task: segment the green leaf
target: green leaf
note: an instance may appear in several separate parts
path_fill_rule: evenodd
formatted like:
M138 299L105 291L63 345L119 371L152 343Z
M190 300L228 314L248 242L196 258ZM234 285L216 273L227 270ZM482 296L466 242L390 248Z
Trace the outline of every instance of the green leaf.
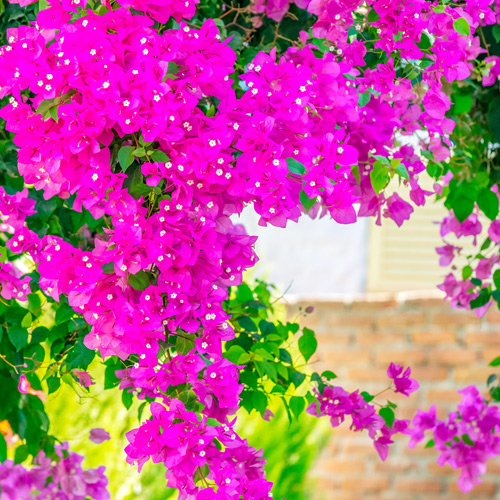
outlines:
M435 7L434 6L433 11L436 13L443 13L445 12L445 8L444 5L439 5Z
M132 392L129 392L125 390L123 391L122 392L122 402L124 406L127 410L132 406L133 402L133 396Z
M475 444L467 434L465 434L461 436L463 442L473 447Z
M267 407L267 398L265 394L259 391L251 391L251 401L253 405L254 408L263 416Z
M472 97L456 93L452 95L452 100L454 104L453 110L455 114L460 114L467 113L471 110L473 103Z
M370 178L372 187L377 194L386 187L390 180L388 169L379 159L373 164L373 168L370 172Z
M291 377L290 377L293 384L294 384L295 388L297 388L303 383L306 378L305 374L296 370L293 370Z
M365 93L360 94L358 98L358 106L362 108L368 104L371 98L371 93L367 92L363 92Z
M312 199L308 197L304 190L302 190L299 195L299 199L302 205L305 209L307 214L311 208L315 205L316 201L316 197Z
M7 251L7 247L3 246L0 246L0 263L5 264L5 263L8 259Z
M493 26L492 33L496 42L499 43L500 41L500 25L496 24Z
M158 150L156 150L151 154L151 158L152 158L154 162L160 162L164 163L169 161L170 159L167 154L162 151Z
M470 26L465 18L462 17L457 19L453 22L453 26L456 32L460 34L460 35L469 36L471 32Z
M408 171L406 167L403 163L398 163L396 167L394 169L397 174L401 177L407 180L409 180L409 175ZM391 166L392 164L395 160L392 160L391 162Z
M24 317L21 323L21 326L25 328L29 328L31 326L33 319L32 315L29 311Z
M389 408L381 408L379 412L380 415L384 420L387 426L388 426L391 430L395 419L395 415L393 410Z
M470 305L471 309L476 309L482 307L487 304L490 300L490 293L487 289L483 288L480 292L479 296L474 299L470 302Z
M59 377L55 376L49 376L46 381L48 388L48 393L49 395L57 391L61 385L61 381Z
M259 323L259 328L262 334L264 335L268 335L273 333L277 330L274 324L265 320L261 320Z
M499 376L496 374L490 374L487 380L487 385L489 386L493 384L497 378Z
M118 153L118 160L123 172L125 172L128 168L134 161L134 156L133 152L135 147L129 145L121 147Z
M27 445L24 444L16 448L14 456L14 463L17 464L24 462L28 457L29 454Z
M500 366L500 356L497 357L489 363L489 366L494 367Z
M248 332L255 332L255 334L258 330L257 327L252 319L251 320L248 316L244 316L242 317L237 319L238 323L241 327L244 330Z
M183 355L187 354L194 349L195 345L196 333L191 333L189 334L185 332L182 334L177 336L176 341L175 347L178 352Z
M144 148L143 147L139 147L133 151L133 156L140 157L144 157L146 154L146 152Z
M462 276L463 280L465 280L469 279L472 275L473 271L471 266L465 266L462 270Z
M374 396L371 395L365 391L364 391L360 393L363 398L365 402L369 403L370 402L374 399Z
M420 42L416 44L420 50L428 50L431 46L431 40L428 35L424 32L422 32L421 35Z
M493 274L493 280L494 284L497 289L500 289L500 269L497 269Z
M59 324L65 323L75 316L75 312L72 307L67 304L63 302L62 301L56 311L55 318L56 323Z
M307 362L311 357L316 351L318 345L316 340L314 331L307 328L303 328L303 335L299 338L298 343L299 350Z
M235 364L238 364L239 359L242 354L246 354L246 352L242 347L237 345L234 345L230 347L230 349L225 353L224 354L224 358L228 359L230 361Z
M280 348L279 351L279 359L284 363L293 364L293 362L292 358L290 354L287 350Z
M372 7L368 14L367 19L367 20L369 23L373 23L379 20L380 18L380 17L373 7Z
M138 273L128 276L128 282L132 288L137 290L142 291L146 290L150 284L150 278L148 274L143 270L138 272Z
M337 375L331 371L329 370L325 370L321 375L321 377L325 378L328 380L332 380L338 377L337 376Z
M10 341L14 347L16 351L20 351L24 347L27 345L28 339L28 333L27 329L20 326L13 325L7 328L8 337Z
M425 448L433 448L435 445L434 439L431 439L426 443Z
M28 301L28 308L30 312L36 315L40 314L41 310L41 300L39 295L35 293L32 293L27 295Z
M110 274L114 273L114 262L108 262L110 263L103 264L101 267L102 269L105 274Z
M288 166L288 170L292 173L297 175L301 175L305 173L306 169L304 165L300 162L293 158L287 158L286 161Z
M206 114L207 117L211 117L215 116L215 114L216 110L214 105L212 104L207 111Z
M7 445L4 437L3 434L0 434L0 462L4 463L3 462L7 459Z
M499 212L499 203L498 196L488 188L483 188L479 191L477 199L477 203L479 207L490 220L494 220Z
M304 398L302 397L296 396L292 396L289 401L289 405L290 409L295 417L298 419L302 412L304 411L306 402Z
M81 369L86 370L94 358L97 353L93 350L89 349L84 345L83 340L83 336L80 336L77 342L74 346L69 352L66 359L67 366L71 369L79 368Z

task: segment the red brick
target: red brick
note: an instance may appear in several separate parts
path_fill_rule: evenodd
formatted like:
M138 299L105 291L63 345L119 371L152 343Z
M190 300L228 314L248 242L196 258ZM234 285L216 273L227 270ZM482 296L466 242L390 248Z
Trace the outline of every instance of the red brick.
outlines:
M458 349L440 350L435 349L429 353L429 361L431 365L463 365L473 363L478 361L480 357L479 352L475 351Z
M453 325L455 326L476 325L478 328L480 325L480 320L471 312L464 312L456 310L446 313L437 313L430 319L430 323L436 326L444 325L448 328Z
M403 327L411 325L423 325L427 323L427 316L423 313L398 313L400 314L383 315L377 319L377 323L381 328L388 327Z
M487 379L490 374L495 372L495 369L487 366L461 366L454 369L454 380L457 382L470 384L476 382L485 383Z
M354 382L363 382L382 381L387 382L387 369L381 368L376 368L372 369L348 369L348 379Z
M388 478L376 477L371 478L367 477L356 479L344 479L342 482L342 489L346 491L373 492L380 492L388 489L389 485Z
M360 345L381 345L388 344L386 345L402 344L406 343L406 333L402 331L401 332L389 333L374 331L372 332L366 332L358 333L356 337L356 343Z
M410 493L438 493L443 490L443 486L441 482L433 480L415 479L404 478L400 479L396 479L394 486L395 490L399 492Z
M449 369L444 367L438 367L430 366L428 367L418 367L412 368L412 376L420 382L439 381L446 380L449 374Z
M357 460L350 460L334 459L330 459L321 462L321 467L326 470L332 474L346 474L353 473L361 475L365 472L365 463L361 461Z
M316 336L318 343L320 351L328 347L328 345L348 345L354 340L354 336L352 336L346 333L341 333L333 331L329 332L322 332L316 331Z
M456 473L456 471L448 464L443 465L445 466L441 466L437 463L435 462L431 462L427 464L427 468L429 472L433 475L448 475L448 476L457 474Z
M483 493L490 494L495 494L498 488L498 483L491 482L487 481L484 481L479 484L474 486L474 488L472 492L473 498L476 498L476 495ZM457 481L450 481L449 486L449 490L454 493L462 493L458 486Z
M457 389L429 389L426 395L427 401L431 404L442 402L460 402L461 398L461 395L457 393Z
M500 352L500 332L486 331L480 331L482 332L467 333L465 337L465 343L469 345L490 346L498 346Z
M406 366L409 365L413 367L414 365L423 363L426 357L425 352L422 348L419 347L414 349L408 350L384 350L377 353L377 363L389 366L388 365L392 362L402 364Z
M338 349L330 351L324 351L321 353L321 357L325 362L338 364L342 363L349 364L361 364L365 365L370 363L371 357L371 351L353 350L336 350Z
M453 343L457 343L457 335L455 331L449 330L440 330L438 331L417 331L412 334L412 339L414 343L421 344L430 344Z

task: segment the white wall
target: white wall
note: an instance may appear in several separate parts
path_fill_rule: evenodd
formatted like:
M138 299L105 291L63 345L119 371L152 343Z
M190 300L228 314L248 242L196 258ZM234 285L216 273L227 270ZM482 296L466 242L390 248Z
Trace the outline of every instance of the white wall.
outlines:
M365 291L368 242L368 220L360 219L357 223L349 225L340 225L328 218L313 220L304 215L297 223L289 222L285 229L277 228L269 225L265 227L258 226L258 217L251 207L247 207L240 218L233 217L234 222L243 224L249 234L260 236L255 246L260 260L249 276L266 280L278 286L281 292L286 291L287 296L304 297L319 296L327 294L357 293Z

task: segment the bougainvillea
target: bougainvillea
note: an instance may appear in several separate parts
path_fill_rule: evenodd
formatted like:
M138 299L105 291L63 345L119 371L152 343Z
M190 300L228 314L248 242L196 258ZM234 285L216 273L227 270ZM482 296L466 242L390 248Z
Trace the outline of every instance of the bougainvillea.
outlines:
M0 290L9 328L2 341L2 378L11 394L0 416L25 443L15 451L17 463L32 455L35 465L31 470L7 461L0 468L0 478L52 476L49 495L60 498L106 498L101 469L58 480L51 469L63 470L70 454L50 435L39 391L56 392L62 381L88 390L95 382L87 370L96 353L106 365L106 388L119 385L127 408L135 395L152 416L128 433L127 462L140 467L149 460L165 464L168 486L177 488L181 499L263 499L271 496L271 483L265 479L263 456L234 431L236 410L241 406L270 419L269 393L283 402L290 419L306 412L329 417L334 428L349 417L353 431L366 430L382 459L386 458L394 433L410 434L413 443L421 439L423 430L432 430L441 461L462 469L460 486L467 491L484 471L486 459L498 454L496 413L471 389L464 390L463 408L449 418L456 431L442 438L439 421L422 412L411 422L396 418L394 403L377 401L365 391L350 392L332 383L334 372L302 373L289 351L299 324L273 321L268 289L262 282L253 289L242 283L243 273L258 261L252 246L256 239L234 220L248 206L260 215L260 224L283 227L305 215L331 216L336 223L354 223L358 217L390 218L399 226L431 195L445 196L452 212L442 225L442 235L477 236L481 231L478 210L494 220L499 210L494 179L476 175L475 190L464 186L454 168L454 120L450 118L451 100L446 86L466 81L486 65L485 86L495 78L496 59L484 59L480 36L482 27L496 23L496 3L470 1L454 6L421 0L410 3L389 1L256 2L229 8L194 2L92 2L52 0L47 4L20 3L28 8L27 23L6 29L5 45L0 48L0 96L7 137L4 144L6 159L17 149L17 170L6 165L2 172L6 188L0 188L1 233ZM443 287L455 306L489 305L491 290L482 285L500 259L493 253L461 282L449 274ZM408 367L389 365L390 390L408 396L419 387ZM313 331L303 327L296 343L306 363L318 347ZM450 264L458 247L448 243L439 250L442 265ZM488 243L500 243L498 221L492 220ZM43 387L38 374L46 354L42 343L50 350L51 364L43 369ZM29 416L29 433L16 419L19 411ZM432 189L420 182L427 170L436 181ZM294 392L307 379L311 386L305 397ZM41 324L46 310L55 311L55 322ZM469 212L456 200L466 188ZM101 428L90 437L96 443L108 438ZM288 9L295 10L295 24L284 21ZM418 136L418 148L410 144Z

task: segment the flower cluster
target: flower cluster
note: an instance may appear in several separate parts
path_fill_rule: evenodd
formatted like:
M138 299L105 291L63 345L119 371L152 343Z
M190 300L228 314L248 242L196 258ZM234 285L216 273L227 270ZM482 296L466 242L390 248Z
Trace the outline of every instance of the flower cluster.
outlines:
M350 393L340 387L326 386L322 392L316 391L317 401L309 405L307 412L318 417L329 416L332 427L337 427L344 422L347 416L351 419L350 429L354 431L366 430L382 460L386 459L388 455L389 445L393 443L392 436L397 433L409 434L409 421L395 418L391 406L383 409L391 414L389 422L382 416L382 412L378 413L376 407L370 403L374 398L366 393L360 394L358 390ZM418 389L418 383L410 377L412 370L408 367L404 372L402 366L392 363L387 370L388 377L392 379L394 384L394 392L403 394L407 396Z
M0 464L0 487L2 500L85 500L89 499L96 500L108 500L110 496L106 488L108 481L104 474L104 467L84 470L81 465L84 457L68 450L68 445L56 445L57 461L53 461L42 452L35 458L33 467L26 469L22 464L14 464L10 459Z
M473 489L474 485L481 483L480 476L486 472L486 460L500 455L500 409L496 406L490 406L473 385L458 391L462 396L462 401L457 407L457 411L450 413L447 419L441 420L437 418L435 405L427 412L419 410L413 420L411 431L410 447L414 447L418 443L424 439L426 432L430 432L436 449L440 451L438 462L442 467L447 463L455 469L460 469L461 473L458 483L462 491L467 492Z

